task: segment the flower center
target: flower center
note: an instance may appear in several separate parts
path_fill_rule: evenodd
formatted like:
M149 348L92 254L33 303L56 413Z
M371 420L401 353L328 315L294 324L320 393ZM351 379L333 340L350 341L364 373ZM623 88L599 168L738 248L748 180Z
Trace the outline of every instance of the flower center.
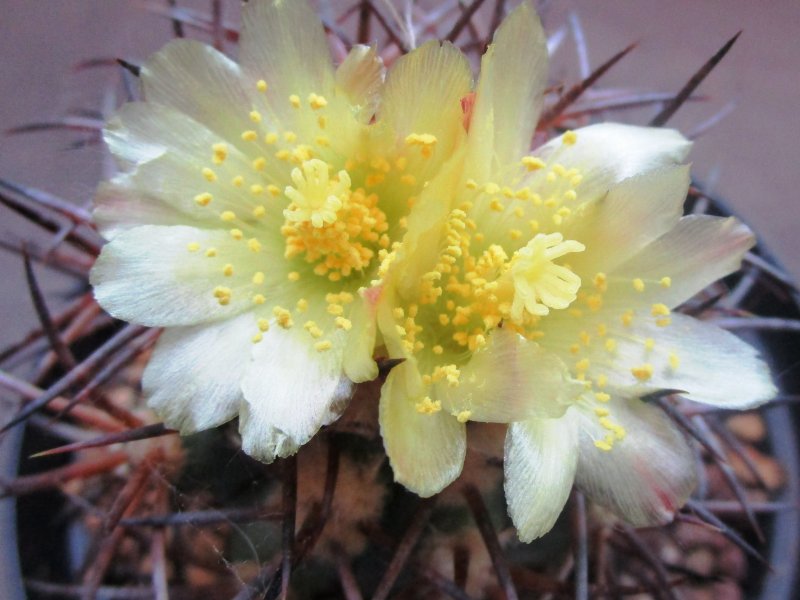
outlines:
M378 208L378 195L368 194L361 188L351 191L351 179L346 170L339 171L335 179L330 178L329 165L317 158L303 162L302 169L296 168L290 173L295 186L287 186L285 194L292 201L284 211L285 222L280 231L286 239L285 256L288 260L301 255L307 262L314 264L314 273L335 281L367 268L375 254L375 247L385 248L389 246L388 225L385 214Z
M556 265L553 261L569 253L585 251L585 245L573 240L564 241L561 233L537 234L527 245L516 252L512 259L509 271L514 285L514 296L510 312L513 321L522 325L526 312L535 316L549 315L550 309L564 309L574 302L581 284L581 279L566 266Z

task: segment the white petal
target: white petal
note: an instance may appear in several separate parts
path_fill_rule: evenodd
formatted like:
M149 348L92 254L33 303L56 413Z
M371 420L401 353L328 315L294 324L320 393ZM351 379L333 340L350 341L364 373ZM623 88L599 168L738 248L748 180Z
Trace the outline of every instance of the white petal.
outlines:
M685 439L663 412L638 400L614 396L606 406L610 411L609 419L626 429L625 439L616 441L610 451L602 451L593 442L602 439L608 433L590 411L571 409L570 414L578 421L580 453L575 483L594 501L608 508L634 526L651 526L671 521L675 513L687 500L696 484L694 459Z
M614 270L610 276L629 282L638 277L648 283L644 293L655 302L660 302L672 307L677 306L713 282L739 269L743 255L755 244L755 237L749 229L734 218L725 218L691 215L682 218L674 228L644 248L637 254ZM672 283L666 288L658 284L665 277L669 277Z
M466 451L466 439L465 426L445 411L429 414L422 414L416 410L416 405L422 398L422 384L414 360L408 360L392 370L381 391L379 414L381 433L396 481L422 497L429 497L439 492L457 478L462 469Z
M468 411L472 421L505 423L524 420L534 417L559 417L563 414L571 402L582 393L583 385L570 379L566 367L558 357L545 351L538 345L507 329L495 329L488 338L486 346L474 353L469 362L460 369L461 373L458 387L450 387L444 382L437 384L436 398L442 401L443 408L452 414Z
M376 319L373 308L364 299L358 299L352 307L348 317L352 324L352 328L347 335L347 344L344 349L343 362L344 372L351 381L358 383L374 380L378 375L378 367L372 356L377 333Z
M104 139L122 167L130 171L101 186L96 199L98 219L105 232L113 233L137 224L174 224L179 217L184 224L219 227L219 215L226 209L238 214L249 213L254 205L253 198L246 186L236 187L230 184L235 175L252 173L251 158L230 145L224 165L212 164L212 146L220 140L203 125L167 106L140 102L125 104L109 121L104 130ZM194 198L201 193L211 193L213 202L205 207L198 206ZM203 169L209 167L216 173L219 181L209 182L203 174ZM280 211L269 211L266 218L269 223L279 218ZM268 161L267 174L278 168Z
M464 136L461 101L470 92L471 74L468 62L461 52L451 44L429 41L411 52L397 59L388 74L383 94L383 102L378 118L379 123L387 124L401 144L408 134L433 134L437 139L430 159L419 158L419 150L411 147L409 168L421 180L430 178L444 159L449 158L454 147Z
M144 373L142 384L149 405L163 420L167 427L177 429L184 435L211 428L226 422L237 416L242 396L240 384L250 357L252 343L250 339L255 328L255 318L248 313L228 320L191 327L168 328L161 335Z
M570 418L556 419L535 419L514 423L509 427L505 444L505 491L509 513L522 541L529 542L546 534L553 527L569 496L575 475L578 461L577 433Z
M715 326L680 314L672 314L670 326L662 327L655 326L654 319L643 316L635 318L630 328L615 327L608 333L617 340L617 348L610 362L601 365L601 359L592 360L593 368L606 374L611 384L635 386L642 394L662 389L683 390L686 398L717 406L741 409L754 407L774 397L776 390L771 381L768 367L760 358L757 350L734 335ZM638 384L630 369L648 363L653 367L652 378ZM651 351L645 347L647 337L656 341Z
M334 72L324 31L319 18L305 0L270 0L247 3L242 12L242 27L240 47L240 59L243 69L254 82L260 79L265 80L269 87L270 103L279 114L290 114L289 96L296 93L303 102L311 92L325 96L332 95L334 90Z
M345 59L336 71L336 85L343 92L356 112L361 123L368 123L377 111L386 71L382 60L374 47L357 44L350 51Z
M166 225L182 225L190 221L191 217L156 197L149 197L142 191L137 190L129 174L122 174L100 184L94 199L93 220L104 237L109 240L121 232L134 227L153 224Z
M577 142L570 146L563 145L562 138L556 138L533 152L548 162L563 164L567 169L578 168L583 181L575 188L580 202L591 202L603 196L618 182L645 172L684 162L691 146L690 142L675 130L632 126L613 123L601 123L576 130Z
M342 373L342 357L343 333L331 340L335 346L326 352L317 352L305 331L285 330L274 324L260 342L253 346L252 359L242 382L242 388L245 400L242 404L239 427L244 452L265 463L292 454L321 428L335 420L345 408L352 392L352 384Z
M679 222L689 184L689 166L669 166L635 175L613 186L604 197L588 207L586 213L575 217L570 226L563 229L565 239L574 239L585 245L587 250L569 256L569 263L574 271L583 277L591 277L599 271L609 273L616 266L638 252L648 244L672 229Z
M162 104L188 116L218 136L218 141L226 141L234 145L243 144L240 134L253 125L249 121L249 113L252 108L250 93L246 88L241 70L237 64L210 46L191 40L173 40L149 59L142 67L141 76L145 99L150 103Z
M119 234L104 247L91 272L90 279L98 303L116 318L148 326L168 326L191 325L232 317L251 306L251 299L248 293L249 281L238 277L231 281L222 277L222 259L226 260L248 250L235 247L228 232L216 230L204 230L183 226L148 226L134 228ZM231 302L225 306L220 305L214 294L214 288L219 285L230 287L232 291ZM203 251L209 247L219 248L219 257L212 259L207 258ZM199 251L190 252L187 246L194 243L199 245Z
M498 168L518 161L529 149L541 106L547 78L547 57L546 40L539 20L529 2L524 2L510 14L496 31L493 41L483 57L470 128L470 156L467 169L470 176L483 180Z

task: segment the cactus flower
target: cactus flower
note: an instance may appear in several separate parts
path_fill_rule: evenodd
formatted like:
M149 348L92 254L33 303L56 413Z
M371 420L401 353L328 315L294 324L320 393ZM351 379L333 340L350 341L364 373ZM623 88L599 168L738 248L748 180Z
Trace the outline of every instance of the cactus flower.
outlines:
M421 495L432 495L453 481L462 469L469 421L510 423L505 446L505 488L511 516L523 541L539 537L552 527L575 483L596 501L637 526L668 521L693 490L695 473L692 455L684 437L661 411L641 398L665 390L682 390L686 398L718 406L744 408L763 402L775 393L767 370L754 349L730 333L673 310L713 281L738 269L743 254L755 243L749 230L734 219L681 215L689 184L688 141L672 130L601 124L567 132L534 151L529 152L546 76L543 34L533 10L524 2L500 27L481 64L480 78L468 118L468 134L462 161L449 166L424 190L411 212L403 242L391 252L372 294L378 298L378 324L389 356L405 360L387 377L380 402L380 426L396 479Z
M96 200L96 220L108 240L90 276L98 302L116 318L164 329L144 374L143 386L151 407L172 427L186 434L218 425L238 416L244 451L266 462L292 453L344 409L353 384L378 375L373 356L375 322L359 293L375 277L379 265L403 235L406 213L465 137L461 101L470 91L472 76L466 58L451 45L429 42L396 60L388 75L374 48L356 45L337 68L333 68L323 27L307 3L300 0L250 0L244 7L238 63L200 42L176 39L145 62L141 69L142 101L125 104L108 122L103 135L122 172L100 186Z

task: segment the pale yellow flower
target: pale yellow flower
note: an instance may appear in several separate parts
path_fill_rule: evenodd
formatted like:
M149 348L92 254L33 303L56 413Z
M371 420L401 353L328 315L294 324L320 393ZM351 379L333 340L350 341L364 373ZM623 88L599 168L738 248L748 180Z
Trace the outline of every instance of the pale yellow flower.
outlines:
M185 434L215 426L238 416L244 451L264 461L289 454L342 412L354 383L377 376L372 354L375 331L373 314L358 292L374 278L381 261L403 235L406 213L465 136L461 99L470 92L472 76L467 61L451 44L427 43L397 60L384 80L384 66L373 48L357 45L337 69L333 69L322 24L304 0L252 0L244 6L239 64L200 42L174 40L146 62L140 71L144 101L126 104L107 124L104 138L123 172L99 187L95 217L109 240L91 275L98 302L118 319L165 328L144 376L144 392L167 425Z
M692 455L682 435L662 412L639 399L660 390L685 390L686 398L725 407L753 407L775 393L767 370L755 350L731 334L672 310L708 284L736 270L754 239L748 229L733 219L681 215L689 183L689 168L684 163L690 144L676 131L604 124L568 132L529 154L546 74L543 34L534 12L525 2L506 19L483 60L463 163L453 163L426 189L408 219L408 231L371 294L378 298L379 327L390 356L406 360L392 371L383 387L380 408L381 429L396 479L421 495L433 495L458 477L464 459L467 421L510 422L505 451L505 487L511 515L524 541L543 535L552 527L575 482L593 498L638 526L667 521L692 491L695 476Z

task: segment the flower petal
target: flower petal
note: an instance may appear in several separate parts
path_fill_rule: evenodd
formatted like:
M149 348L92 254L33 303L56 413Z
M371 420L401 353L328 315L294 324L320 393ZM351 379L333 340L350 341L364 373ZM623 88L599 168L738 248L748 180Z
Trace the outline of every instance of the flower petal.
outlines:
M559 163L568 169L577 168L582 178L580 183L575 189L580 202L592 202L602 197L616 184L625 179L650 171L684 162L692 144L678 132L670 129L641 127L611 123L600 123L575 130L576 142L572 145L565 145L561 137L552 140L533 152L550 164Z
M178 430L185 435L217 426L237 416L242 396L240 384L250 357L252 345L250 340L254 326L254 318L248 313L228 320L191 327L168 328L161 335L144 373L142 384L149 405L163 420L166 426Z
M251 306L251 299L248 293L249 281L239 277L223 281L221 263L218 270L214 269L218 261L235 257L248 250L235 246L228 232L217 230L204 230L183 226L154 226L148 225L134 228L119 234L104 247L91 272L90 279L98 303L116 318L148 326L171 326L192 325L232 317ZM229 304L222 306L214 295L216 285L225 285L232 291ZM202 251L210 247L218 248L220 257L209 259ZM191 244L196 244L197 252L188 250Z
M468 62L461 52L451 44L429 41L411 52L397 59L388 74L383 94L383 103L378 116L379 122L388 125L401 144L409 134L430 134L436 138L431 158L427 159L417 156L420 152L412 152L408 170L415 173L421 181L435 173L442 160L450 156L456 144L464 135L462 120L461 99L469 94L472 77Z
M565 239L575 239L586 246L586 251L571 255L569 262L573 271L583 277L589 278L599 271L608 272L653 241L672 229L679 222L689 184L689 167L681 165L664 167L633 176L613 186L606 196L587 207L584 213L576 216L569 226L562 228Z
M243 69L254 82L260 79L265 80L270 90L270 95L289 111L288 96L296 93L303 101L311 93L326 95L332 94L334 87L334 72L324 31L319 18L305 0L270 0L249 3L243 8L240 50L240 59Z
M379 418L382 438L394 473L395 480L422 497L429 497L439 492L457 478L461 471L466 453L466 438L465 425L444 411L428 414L420 414L414 405L422 399L422 383L413 359L400 364L391 371L381 391Z
M652 318L637 317L629 328L613 327L608 333L618 341L612 360L592 355L592 373L604 373L612 385L636 386L640 394L666 389L683 390L685 397L700 402L717 406L740 409L751 408L767 401L775 395L776 390L771 381L768 367L759 357L757 350L734 335L715 326L681 314L672 314L669 326L658 327ZM638 382L631 370L645 364L652 366L652 375L644 381ZM655 340L651 350L646 343L648 338Z
M249 117L252 104L240 67L228 57L209 46L193 40L179 39L170 42L154 55L142 66L141 77L144 95L148 103L162 104L188 116L208 129L221 139L235 145L243 144L240 136L243 131L250 128Z
M474 353L468 363L461 368L459 387L450 387L444 382L437 384L436 398L440 400L445 411L455 415L467 411L473 421L505 423L524 420L534 417L558 417L562 416L570 402L577 398L584 389L582 384L571 380L565 365L558 357L545 351L538 345L507 329L495 329L489 337L486 346Z
M374 47L357 44L350 51L345 59L336 71L336 85L347 98L358 116L358 120L363 123L368 123L377 111L380 100L386 70L382 60Z
M242 381L244 400L241 409L239 428L242 438L242 447L246 453L263 462L271 462L277 457L284 457L294 453L322 427L334 421L346 407L353 388L352 384L342 373L343 333L332 340L334 347L324 352L317 352L301 332L285 330L274 324L264 336L261 342L253 346L252 360Z
M535 419L511 424L507 433L505 445L505 478L504 487L510 515L522 542L529 542L546 534L553 527L569 496L575 476L578 460L577 435L573 420L566 418L554 419Z
M495 33L493 41L483 56L470 127L470 155L467 169L469 176L485 181L500 167L516 162L528 152L541 107L547 78L547 55L546 39L538 17L529 2L523 2L504 21Z
M235 175L252 172L250 157L231 146L223 165L212 164L212 147L219 139L203 125L169 107L156 104L139 102L126 104L109 121L104 130L104 138L111 151L128 173L117 176L111 183L101 185L96 200L96 216L105 233L113 235L120 230L138 224L175 224L180 215L184 223L218 228L220 215L226 209L240 214L242 209L251 210L255 203L246 186L236 187L231 182ZM199 206L194 198L203 193L210 193L214 200L207 206ZM210 182L203 173L205 167L212 167L219 180ZM280 211L268 211L265 222L280 219ZM265 174L271 177L276 166L269 162ZM279 227L282 220L270 224Z
M373 309L366 300L361 299L356 301L352 307L348 317L352 324L352 328L348 333L348 340L344 350L343 359L343 369L348 378L354 382L359 383L374 380L378 375L378 367L372 356L375 345L377 325Z
M579 435L579 457L575 483L594 501L610 509L617 515L635 526L653 526L671 521L675 513L686 501L696 485L696 475L693 455L685 439L663 412L638 400L614 394L607 406L610 412L609 419L626 430L625 438L616 441L610 451L604 451L595 446L595 441L602 440L608 431L600 425L596 416L589 411L572 409L568 415L577 420Z
M648 283L644 293L653 302L661 302L670 307L675 307L691 297L711 283L739 269L743 255L755 244L755 237L749 229L734 218L726 219L708 216L691 215L682 218L674 228L644 248L637 254L614 270L610 277L631 281L636 277ZM667 287L658 284L665 277L669 277L671 284Z

